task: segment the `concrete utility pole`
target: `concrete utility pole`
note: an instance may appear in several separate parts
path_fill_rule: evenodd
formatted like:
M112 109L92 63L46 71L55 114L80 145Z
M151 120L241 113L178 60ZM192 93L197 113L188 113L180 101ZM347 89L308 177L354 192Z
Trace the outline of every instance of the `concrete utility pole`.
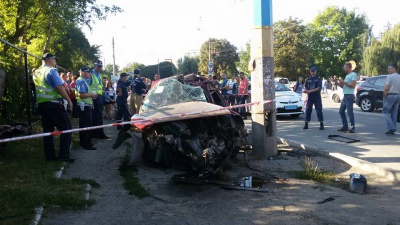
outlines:
M268 100L275 100L275 94L274 68L273 47L273 33L272 0L253 0L254 4L254 32L251 47L251 53L252 59L249 65L249 69L253 70L251 78L252 94L251 98L252 102ZM253 155L257 158L261 159L272 156L277 154L276 120L275 103L274 102L263 105L256 105L252 107L252 133L253 141L252 145L253 151Z
M115 52L114 41L114 37L112 38L112 42L113 56L113 76L116 76L116 72L115 59Z

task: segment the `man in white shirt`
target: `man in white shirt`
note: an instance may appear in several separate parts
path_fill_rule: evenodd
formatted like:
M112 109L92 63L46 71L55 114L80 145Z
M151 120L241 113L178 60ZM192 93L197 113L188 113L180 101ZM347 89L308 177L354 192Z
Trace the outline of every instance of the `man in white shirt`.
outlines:
M397 72L398 68L396 64L390 64L388 67L388 71L390 75L387 76L383 95L383 112L388 130L385 134L391 134L393 135L396 131L396 125L397 121L398 111L400 100L400 76Z

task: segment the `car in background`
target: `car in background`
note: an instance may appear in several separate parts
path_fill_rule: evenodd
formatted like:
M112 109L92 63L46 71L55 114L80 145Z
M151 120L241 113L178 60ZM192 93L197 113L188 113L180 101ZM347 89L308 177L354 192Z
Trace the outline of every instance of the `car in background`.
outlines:
M371 112L375 109L382 108L383 106L383 98L384 84L386 80L387 76L388 75L380 75L368 78L363 82L358 85L356 91L357 91L356 96L356 104L360 107L362 111L367 112Z
M342 88L338 86L336 90L330 92L330 99L334 101L336 103L340 103L342 100L344 96L343 91L343 89Z
M337 86L337 90L331 91L330 94L330 99L332 100L336 103L340 103L343 99L344 95L343 93L343 89L341 87ZM360 84L364 82L365 81L357 81L356 83L356 87L354 93L355 97L357 93L357 89Z
M277 77L275 78L275 82L281 82L282 79L284 81L284 85L289 88L290 88L290 83L288 79L289 78L285 78Z
M289 115L292 117L298 117L302 114L304 114L304 111L302 109L304 103L301 98L298 94L294 92L286 86L276 81L275 84L275 91L276 111L276 115Z

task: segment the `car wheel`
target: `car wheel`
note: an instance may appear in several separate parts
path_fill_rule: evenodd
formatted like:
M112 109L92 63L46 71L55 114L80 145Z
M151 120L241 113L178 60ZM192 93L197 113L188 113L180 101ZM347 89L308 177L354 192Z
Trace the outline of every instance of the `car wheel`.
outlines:
M336 94L335 93L332 97L333 101L336 103L340 103L340 97Z
M294 118L297 118L301 115L299 114L290 114L290 116Z
M375 107L374 108L374 104L371 98L367 97L365 97L360 100L360 107L362 111L367 112L371 112L373 111Z

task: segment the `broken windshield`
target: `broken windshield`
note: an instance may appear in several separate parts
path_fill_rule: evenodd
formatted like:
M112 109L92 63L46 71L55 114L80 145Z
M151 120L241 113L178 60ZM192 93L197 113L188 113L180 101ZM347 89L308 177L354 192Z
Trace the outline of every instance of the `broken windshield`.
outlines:
M142 111L147 111L151 109L178 103L194 101L200 101L207 102L206 97L201 87L196 87L180 83L180 82L175 79L166 79L164 80L160 80L148 93L145 98L144 103L142 107Z

